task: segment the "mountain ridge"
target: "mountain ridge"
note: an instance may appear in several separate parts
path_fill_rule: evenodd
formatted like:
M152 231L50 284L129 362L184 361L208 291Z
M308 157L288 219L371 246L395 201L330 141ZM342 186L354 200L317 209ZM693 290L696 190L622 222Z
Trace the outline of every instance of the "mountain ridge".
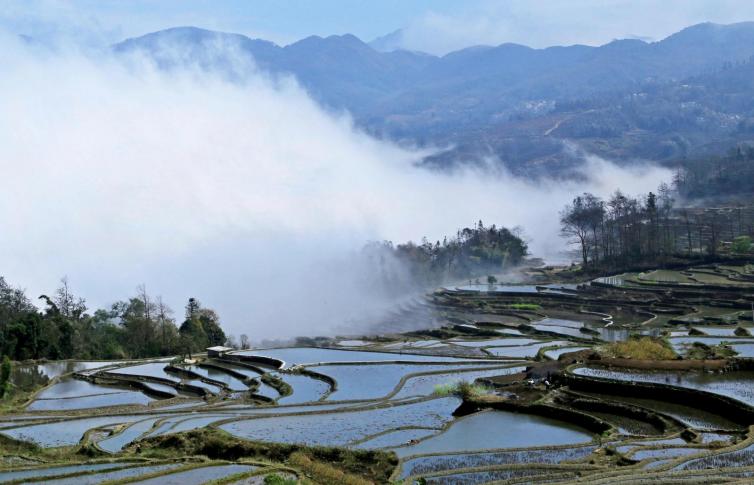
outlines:
M173 50L187 49L182 59L198 60L205 69L230 69L233 60L226 51L231 44L235 54L254 61L259 68L274 74L293 75L314 98L328 108L350 111L358 125L373 134L420 145L456 145L458 149L429 161L441 167L466 162L491 153L515 171L536 172L539 165L557 167L570 156L562 147L565 140L594 144L587 132L610 134L607 148L596 149L599 154L626 161L648 157L666 160L685 155L695 147L718 143L719 139L701 140L697 132L691 137L688 126L679 126L677 131L648 127L626 108L627 96L656 91L690 78L701 79L730 65L749 61L754 55L754 21L727 25L707 23L693 25L653 43L637 39L618 39L600 46L575 45L534 48L514 43L470 47L439 56L402 50L381 52L352 34L307 37L284 47L262 39L190 27L172 28L129 39L112 46L117 53L144 52L168 69L174 62L170 56ZM706 96L716 117L747 116L751 113L716 113L721 102ZM661 116L671 119L684 101L676 98ZM589 119L593 129L574 129L575 120ZM551 122L559 129L532 130L532 126ZM638 132L646 141L627 149ZM713 139L719 127L707 127ZM605 114L603 119L594 120L595 113ZM607 102L613 102L611 109L604 109ZM668 143L678 145L668 150Z

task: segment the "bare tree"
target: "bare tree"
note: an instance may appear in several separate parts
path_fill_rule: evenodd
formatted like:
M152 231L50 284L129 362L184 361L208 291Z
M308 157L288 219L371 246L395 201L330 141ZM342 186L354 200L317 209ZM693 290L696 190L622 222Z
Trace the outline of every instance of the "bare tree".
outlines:
M70 288L67 276L64 276L61 280L61 286L57 289L53 300L60 314L67 318L79 319L87 309L83 298L76 298L71 291Z
M140 284L142 285L137 286L137 291L138 297L142 302L144 307L143 311L144 313L143 315L146 320L151 320L151 308L153 305L149 296L146 290L145 284Z
M571 242L580 246L582 261L584 268L588 265L593 242L590 236L596 233L597 229L600 225L603 212L602 207L597 198L590 194L584 194L575 198L572 204L568 204L560 213L561 233L564 237L570 238Z
M229 334L225 343L225 346L235 349L240 349L240 348L235 336L231 334Z
M241 334L240 337L240 345L241 349L245 350L251 348L249 338L246 334Z

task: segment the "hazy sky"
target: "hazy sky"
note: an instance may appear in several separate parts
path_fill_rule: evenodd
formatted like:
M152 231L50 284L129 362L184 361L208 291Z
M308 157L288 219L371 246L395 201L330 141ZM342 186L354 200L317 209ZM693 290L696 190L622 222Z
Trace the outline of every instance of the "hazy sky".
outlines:
M237 32L286 44L312 34L321 35L352 33L367 40L404 28L403 47L437 53L441 53L471 45L516 42L538 47L572 43L602 44L615 38L636 37L650 39L660 39L688 25L706 21L729 23L754 19L754 2L746 0L470 0L209 0L21 0L1 2L0 10L0 26L15 32L42 37L60 35L77 37L91 43L116 41L123 38L178 25L193 25L213 29Z
M0 174L0 274L34 296L52 291L61 276L67 275L73 288L96 307L133 295L140 283L179 310L191 295L219 311L226 329L258 338L322 334L361 320L391 303L370 288L370 276L380 273L359 255L368 240L439 239L479 220L511 227L523 225L535 255L555 255L566 245L558 235L558 209L584 189L605 196L619 187L631 194L648 191L670 177L669 171L652 166L624 170L602 160L587 157L584 181L522 180L503 172L447 174L422 170L413 164L423 153L370 137L357 129L347 115L335 115L319 107L293 80L274 82L259 73L230 45L217 45L217 55L231 61L245 82L228 82L223 76L190 68L167 72L158 70L148 59L112 57L105 52L61 49L51 52L0 32ZM177 60L186 57L179 47L171 47Z

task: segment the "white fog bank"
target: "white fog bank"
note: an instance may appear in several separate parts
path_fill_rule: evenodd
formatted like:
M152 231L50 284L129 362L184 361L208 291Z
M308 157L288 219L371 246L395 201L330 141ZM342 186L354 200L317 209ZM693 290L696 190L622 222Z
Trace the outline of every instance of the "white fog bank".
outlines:
M368 137L354 128L348 117L326 113L292 81L275 84L259 73L240 84L192 71L161 73L146 62L122 63L110 57L36 51L7 38L0 42L0 104L0 275L28 290L31 297L53 290L61 276L67 275L74 289L94 307L129 297L141 282L154 294L162 294L180 316L184 301L191 295L219 311L225 328L235 334L246 333L254 339L324 333L383 304L354 283L365 277L355 254L367 240L434 240L477 221L524 228L534 255L556 254L565 244L558 236L558 210L576 194L587 190L605 196L619 187L630 194L651 191L670 174L654 166L629 171L592 157L583 170L589 182L540 181L535 184L501 173L494 175L468 172L451 176L430 172L412 165L424 154Z

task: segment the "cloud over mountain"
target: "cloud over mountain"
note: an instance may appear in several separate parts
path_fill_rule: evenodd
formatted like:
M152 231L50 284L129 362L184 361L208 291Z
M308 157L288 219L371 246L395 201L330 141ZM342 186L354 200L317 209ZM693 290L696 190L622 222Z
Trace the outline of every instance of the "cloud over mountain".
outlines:
M96 306L129 296L140 282L178 309L190 295L219 310L229 331L261 338L326 332L379 311L385 301L364 285L370 271L358 257L366 240L437 238L478 220L509 226L523 225L537 254L561 250L556 221L558 208L578 192L589 189L605 194L620 185L630 191L653 187L669 174L649 166L629 173L600 160L589 160L585 182L524 181L499 168L484 172L469 169L453 174L428 171L414 164L427 152L375 139L354 126L349 116L327 112L290 78L260 73L236 41L213 39L215 54L205 49L203 57L179 48L157 60L138 52L118 56L45 49L5 37L0 54L5 73L0 80L0 151L4 188L0 193L0 251L4 276L35 294L51 289L59 277L67 274L74 288ZM226 63L222 76L207 69L205 63Z

